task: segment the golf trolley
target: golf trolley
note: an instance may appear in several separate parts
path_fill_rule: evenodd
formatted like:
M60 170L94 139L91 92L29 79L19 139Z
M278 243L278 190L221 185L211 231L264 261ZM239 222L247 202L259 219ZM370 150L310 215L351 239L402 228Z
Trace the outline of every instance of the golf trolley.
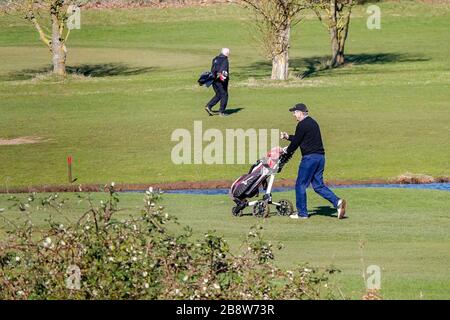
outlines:
M275 147L269 151L265 157L259 160L251 167L249 172L236 180L232 185L230 189L230 196L236 205L232 209L233 216L242 216L243 210L247 207L253 207L253 215L256 217L261 217L265 218L269 216L270 212L270 205L275 206L278 214L282 216L290 216L294 211L292 203L288 200L283 199L275 203L272 199L272 189L276 174L280 172L283 166L288 160L285 150L279 147ZM261 187L264 191L263 199L250 201L248 200L259 195Z

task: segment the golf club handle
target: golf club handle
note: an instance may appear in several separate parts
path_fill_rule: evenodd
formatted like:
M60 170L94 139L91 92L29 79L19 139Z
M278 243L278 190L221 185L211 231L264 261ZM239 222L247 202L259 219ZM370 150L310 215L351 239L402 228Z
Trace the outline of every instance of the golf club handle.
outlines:
M279 164L278 172L279 174L282 170L285 164L292 158L292 154L284 153L280 156L279 160Z

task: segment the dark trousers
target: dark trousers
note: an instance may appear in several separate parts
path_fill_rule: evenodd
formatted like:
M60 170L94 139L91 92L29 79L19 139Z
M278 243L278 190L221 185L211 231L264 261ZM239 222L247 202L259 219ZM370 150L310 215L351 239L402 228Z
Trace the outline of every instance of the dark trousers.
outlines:
M330 202L336 209L339 199L323 182L323 175L325 164L325 156L321 154L312 154L303 156L300 164L296 184L296 205L298 210L298 214L302 216L308 216L306 190L311 183L315 192Z
M215 93L215 95L206 106L210 109L213 107L220 101L220 108L219 112L223 113L225 110L227 106L228 102L228 81L223 82L219 81L215 81L212 85Z

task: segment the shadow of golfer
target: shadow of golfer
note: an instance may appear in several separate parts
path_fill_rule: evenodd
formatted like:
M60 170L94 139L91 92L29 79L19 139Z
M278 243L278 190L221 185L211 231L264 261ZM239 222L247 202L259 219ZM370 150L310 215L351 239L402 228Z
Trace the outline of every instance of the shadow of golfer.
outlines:
M335 208L328 206L319 206L315 208L310 212L311 217L312 216L316 215L321 216L333 217L336 218L337 216L337 211ZM345 216L344 218L346 218Z
M224 113L229 115L237 113L244 109L245 108L235 108L233 109L226 109Z

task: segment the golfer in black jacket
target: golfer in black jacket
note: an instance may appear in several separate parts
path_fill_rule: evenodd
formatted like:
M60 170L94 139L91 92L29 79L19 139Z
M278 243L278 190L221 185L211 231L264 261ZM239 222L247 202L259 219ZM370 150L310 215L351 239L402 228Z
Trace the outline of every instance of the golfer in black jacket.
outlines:
M302 159L300 164L295 188L296 190L296 205L299 213L289 216L294 219L304 219L308 218L306 190L311 183L314 191L327 200L332 203L337 210L339 220L345 216L346 205L346 201L337 197L323 182L323 175L325 164L325 153L322 141L320 129L318 123L308 115L308 110L305 104L300 103L289 109L297 119L298 123L296 128L295 135L289 135L282 131L281 138L291 142L286 151L287 159L300 147L302 155Z
M215 92L215 95L205 107L206 112L211 116L214 116L211 110L220 100L220 107L219 114L222 116L226 116L225 111L228 101L228 93L229 71L229 64L228 57L231 51L227 48L223 48L220 55L214 58L212 62L211 72L214 76L215 79L212 85Z

